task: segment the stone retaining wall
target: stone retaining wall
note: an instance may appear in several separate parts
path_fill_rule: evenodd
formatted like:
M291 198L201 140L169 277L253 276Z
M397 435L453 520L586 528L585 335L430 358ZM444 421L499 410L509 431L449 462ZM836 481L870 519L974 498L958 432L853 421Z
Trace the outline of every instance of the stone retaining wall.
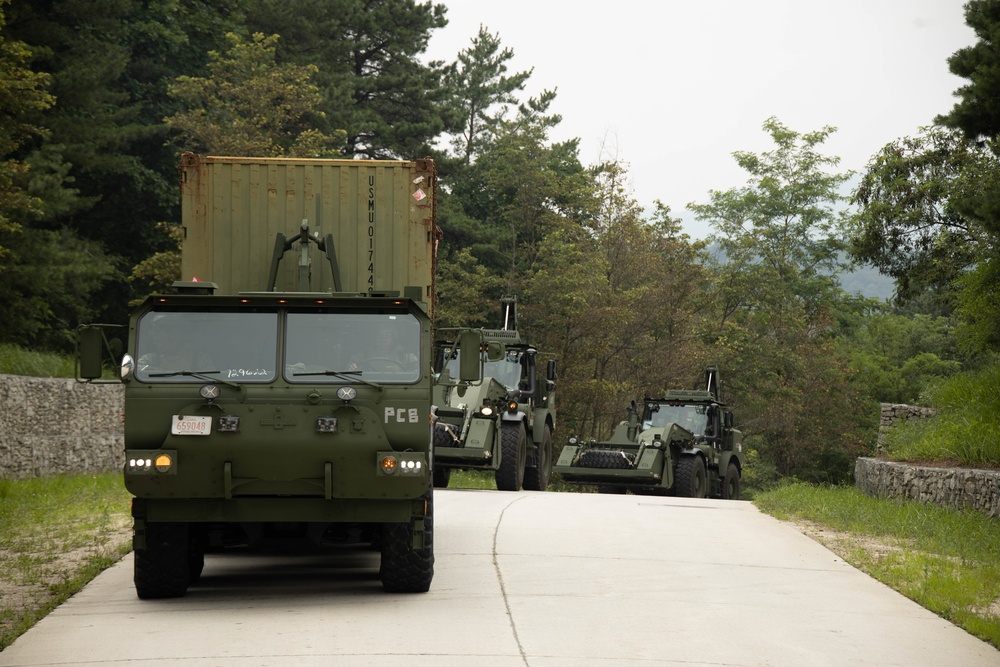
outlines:
M976 509L994 517L1000 517L1000 471L922 466L886 461L875 458L858 458L855 469L855 483L857 488L868 495L881 498L910 499L958 509ZM886 431L898 422L926 418L936 414L936 410L924 407L882 403L881 408L881 419L878 437L877 452L882 451Z
M877 451L881 452L884 445L884 439L886 430L901 421L905 422L914 419L922 419L937 414L936 410L932 408L907 405L903 404L895 404L881 403L881 414L877 445Z
M973 509L982 511L993 517L1000 517L1000 471L953 468L941 468L918 466L869 458L859 458L856 463L855 478L857 489L873 497L917 500L957 509Z
M123 386L116 384L95 385L79 383L71 379L35 378L0 374L0 478L21 478L54 474L100 472L122 468L124 455L122 419L123 407Z

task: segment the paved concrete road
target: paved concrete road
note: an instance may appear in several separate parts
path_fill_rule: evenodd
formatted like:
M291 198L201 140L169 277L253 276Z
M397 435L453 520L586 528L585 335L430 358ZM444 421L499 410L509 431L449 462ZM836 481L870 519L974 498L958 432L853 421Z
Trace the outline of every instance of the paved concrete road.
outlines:
M131 583L131 557L109 570L0 654L0 665L279 665L421 665L532 666L689 665L1000 666L1000 653L849 566L791 526L762 515L750 503L622 496L446 490L436 495L436 573L430 594L385 595L377 578L378 557L371 552L209 555L202 582L184 599L146 602L136 600Z

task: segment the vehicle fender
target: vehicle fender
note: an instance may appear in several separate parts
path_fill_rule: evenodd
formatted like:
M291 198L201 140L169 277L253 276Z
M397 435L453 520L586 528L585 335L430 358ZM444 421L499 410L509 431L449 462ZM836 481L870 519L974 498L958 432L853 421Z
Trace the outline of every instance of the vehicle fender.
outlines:
M741 456L736 452L730 451L726 451L721 454L719 462L719 474L724 475L729 466L730 462L735 463L740 472L741 477L743 470L743 462Z
M501 421L505 423L514 422L524 422L527 427L526 419L526 415L523 411L519 411L514 413L504 410L501 416Z

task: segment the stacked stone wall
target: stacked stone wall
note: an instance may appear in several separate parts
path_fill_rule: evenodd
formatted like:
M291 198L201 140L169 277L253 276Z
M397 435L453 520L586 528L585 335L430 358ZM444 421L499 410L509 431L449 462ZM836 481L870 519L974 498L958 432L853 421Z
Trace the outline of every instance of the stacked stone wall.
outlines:
M123 429L122 419L124 395L122 386L117 384L96 385L79 383L72 379L37 378L0 374L0 478L21 478L57 474L87 473L122 469L124 454Z
M956 509L971 509L984 512L993 517L1000 517L1000 471L953 468L939 468L884 461L871 458L859 458L856 463L855 474L856 485L863 492L874 497L911 500L930 503Z
M972 509L984 512L993 517L1000 517L1000 471L922 466L886 461L875 458L858 458L855 469L855 481L857 488L868 495L881 498L904 499L931 503L955 509ZM886 431L899 422L930 417L937 413L931 408L896 404L882 404L877 450L881 454Z
M885 434L889 428L900 422L904 422L914 419L922 419L937 414L936 410L932 408L899 404L881 403L881 415L877 445L877 451L881 452L884 446L885 438Z

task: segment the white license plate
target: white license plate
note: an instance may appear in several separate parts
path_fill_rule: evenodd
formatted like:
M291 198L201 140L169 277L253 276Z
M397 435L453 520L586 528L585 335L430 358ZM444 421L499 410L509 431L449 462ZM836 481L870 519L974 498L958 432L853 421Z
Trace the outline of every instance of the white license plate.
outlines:
M211 432L212 418L207 416L195 416L173 415L172 420L171 433L174 435L209 435Z

